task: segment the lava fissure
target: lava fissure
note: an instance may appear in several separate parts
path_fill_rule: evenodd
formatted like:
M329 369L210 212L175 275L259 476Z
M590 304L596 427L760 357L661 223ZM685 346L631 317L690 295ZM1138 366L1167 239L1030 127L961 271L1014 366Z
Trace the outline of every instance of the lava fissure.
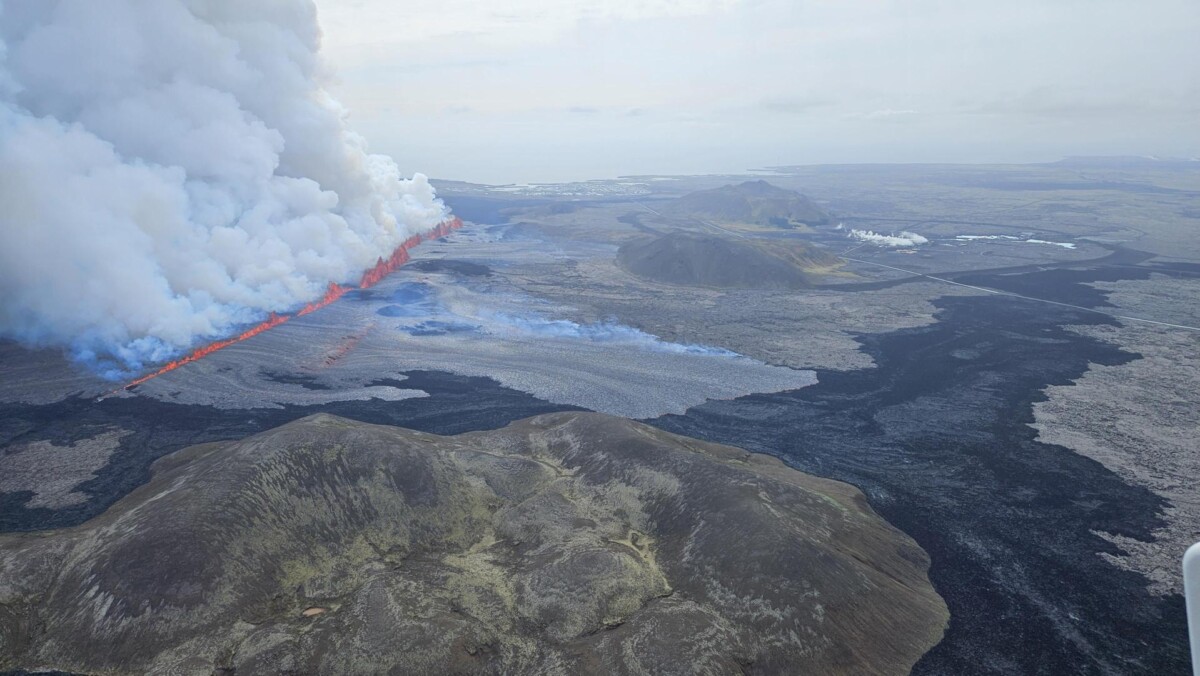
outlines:
M164 365L157 370L132 381L110 394L135 387L186 364L194 362L217 351L253 337L282 324L293 318L306 315L335 302L355 287L332 283L320 299L307 304L293 314L271 313L266 320L235 336L208 344ZM438 225L427 232L410 237L400 244L387 259L380 258L372 268L364 272L357 288L365 289L375 285L410 260L409 251L423 242L444 237L463 225L462 220L456 217Z

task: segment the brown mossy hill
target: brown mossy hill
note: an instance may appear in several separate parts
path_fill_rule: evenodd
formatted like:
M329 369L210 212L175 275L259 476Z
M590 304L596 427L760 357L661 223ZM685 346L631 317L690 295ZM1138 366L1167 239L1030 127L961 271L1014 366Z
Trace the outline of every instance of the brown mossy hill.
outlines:
M789 228L828 224L832 222L832 217L804 194L775 186L763 180L757 180L690 193L662 207L663 213L671 216L703 219L726 223L736 223Z
M673 231L659 237L634 239L626 242L618 249L616 260L620 268L645 279L674 285L760 289L799 289L811 286L813 275L832 272L842 263L837 257L813 246L800 242L783 242L772 240L754 240L682 231Z
M669 434L631 421L597 414L561 413L522 420L502 430L443 437L318 414L240 441L191 448L159 461L151 481L87 524L63 531L0 537L0 668L92 673L606 673L822 673L902 674L942 636L947 610L927 579L928 557L913 541L874 514L854 487L801 474L773 459Z

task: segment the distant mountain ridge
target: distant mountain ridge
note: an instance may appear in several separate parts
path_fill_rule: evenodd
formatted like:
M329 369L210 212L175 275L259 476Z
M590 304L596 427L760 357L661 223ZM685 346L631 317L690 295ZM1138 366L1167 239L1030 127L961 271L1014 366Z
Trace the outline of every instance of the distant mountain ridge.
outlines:
M1167 168L1200 168L1200 158L1140 156L1131 156L1120 155L1116 156L1068 156L1054 162L1046 163L1052 166L1092 168L1126 169Z
M739 223L786 228L827 224L832 222L832 217L806 196L795 191L777 187L764 180L756 180L687 194L665 207L663 212L673 216L697 218L729 223Z

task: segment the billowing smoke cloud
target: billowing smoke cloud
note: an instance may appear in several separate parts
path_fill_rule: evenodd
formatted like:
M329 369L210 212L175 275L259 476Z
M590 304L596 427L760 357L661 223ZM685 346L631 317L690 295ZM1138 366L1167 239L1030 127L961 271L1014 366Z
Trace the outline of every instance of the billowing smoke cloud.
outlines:
M912 247L927 243L928 239L918 234L906 231L898 233L886 234L854 229L849 232L850 237L860 241L888 247Z
M323 88L329 74L319 55L320 30L311 0L0 0L0 334L29 344L66 346L76 358L112 375L173 356L194 345L230 333L233 327L320 297L330 282L349 282L411 235L432 227L445 217L445 209L423 175L404 181L391 159L367 154L362 139L347 129L344 111Z

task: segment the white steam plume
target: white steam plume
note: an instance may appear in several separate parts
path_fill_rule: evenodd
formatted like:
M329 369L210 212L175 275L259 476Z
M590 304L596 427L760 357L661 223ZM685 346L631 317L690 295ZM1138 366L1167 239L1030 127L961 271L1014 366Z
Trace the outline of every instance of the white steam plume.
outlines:
M347 129L344 111L323 88L329 74L319 54L320 31L311 0L0 0L0 334L32 345L65 345L75 357L112 376L177 354L198 343L231 333L232 328L319 297L330 282L349 282L411 235L434 226L446 215L424 175L405 181L391 159L367 154L362 139Z
M861 241L887 247L912 247L927 243L928 239L921 235L906 231L898 233L886 234L854 229L849 232L849 237Z

